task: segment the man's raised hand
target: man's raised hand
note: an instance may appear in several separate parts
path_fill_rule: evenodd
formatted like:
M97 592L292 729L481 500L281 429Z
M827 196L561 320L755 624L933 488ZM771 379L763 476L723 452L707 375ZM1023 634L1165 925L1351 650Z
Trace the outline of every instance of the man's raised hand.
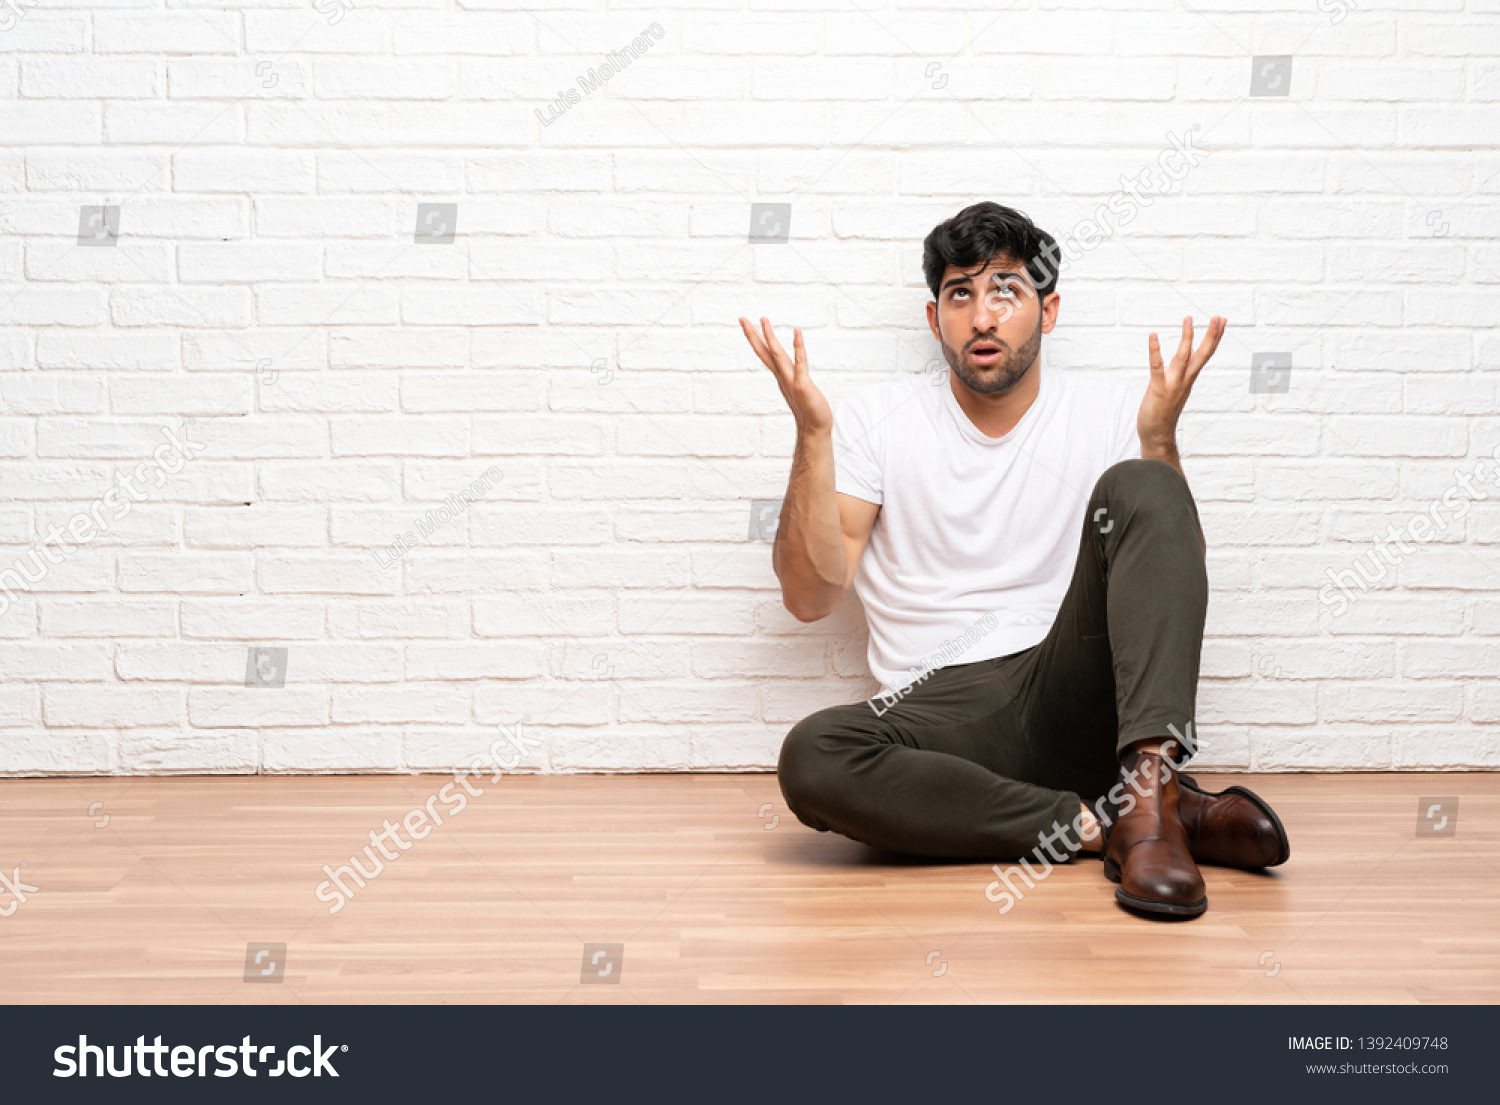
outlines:
M826 399L810 378L803 336L800 328L794 328L794 356L788 355L776 337L767 318L763 316L760 320L763 336L757 333L753 325L743 316L739 318L742 330L756 355L772 372L797 425L798 433L831 431L833 420L832 409Z
M1227 320L1220 316L1212 316L1204 339L1195 351L1192 347L1193 333L1192 318L1184 317L1180 344L1169 365L1164 366L1156 332L1149 335L1150 380L1138 414L1138 434L1143 444L1174 445L1177 421L1198 375L1215 351L1227 325Z

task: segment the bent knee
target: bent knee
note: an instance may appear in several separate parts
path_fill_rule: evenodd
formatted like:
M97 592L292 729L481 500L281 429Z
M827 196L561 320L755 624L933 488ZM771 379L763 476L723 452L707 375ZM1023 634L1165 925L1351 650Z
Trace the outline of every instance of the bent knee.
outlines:
M1130 519L1156 524L1182 524L1190 534L1197 529L1197 508L1190 490L1181 473L1163 460L1132 459L1115 464L1105 471L1096 484L1090 506L1107 508L1110 518Z
M1169 463L1158 459L1133 458L1118 462L1105 470L1096 483L1096 494L1100 492L1118 493L1124 490L1139 490L1148 497L1163 493L1183 492L1187 490L1186 482L1180 472Z
M821 744L821 739L826 730L820 711L795 724L783 740L778 760L777 771L778 783L788 806L793 812L820 791L828 769L828 754Z

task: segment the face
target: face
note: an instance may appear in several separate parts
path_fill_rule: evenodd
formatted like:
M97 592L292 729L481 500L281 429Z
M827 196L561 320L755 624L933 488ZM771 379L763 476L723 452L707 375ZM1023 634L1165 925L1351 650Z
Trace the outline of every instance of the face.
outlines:
M1061 297L1054 291L1041 302L1023 265L1010 258L997 257L977 271L948 266L941 281L937 303L928 303L928 321L951 369L966 386L978 394L997 395L1012 390L1037 361L1042 334L1052 331Z

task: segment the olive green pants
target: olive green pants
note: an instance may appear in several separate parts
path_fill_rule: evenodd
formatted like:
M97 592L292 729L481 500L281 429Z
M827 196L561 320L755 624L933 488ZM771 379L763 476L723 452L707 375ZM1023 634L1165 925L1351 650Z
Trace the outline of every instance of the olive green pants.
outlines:
M1039 836L1074 822L1082 799L1091 803L1119 781L1119 751L1142 739L1176 737L1189 753L1196 749L1192 724L1208 590L1196 503L1180 473L1161 460L1128 460L1108 468L1092 490L1071 584L1045 641L1020 653L938 669L879 715L868 701L820 710L795 725L784 740L777 775L788 808L806 825L900 853L990 860L1018 858L1037 847Z

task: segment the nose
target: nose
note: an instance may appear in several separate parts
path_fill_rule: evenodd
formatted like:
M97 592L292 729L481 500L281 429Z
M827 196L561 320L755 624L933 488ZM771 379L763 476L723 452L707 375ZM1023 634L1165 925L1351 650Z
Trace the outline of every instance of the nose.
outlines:
M988 296L976 296L972 323L973 329L976 335L992 332L995 328L999 319L999 311L990 307L987 301Z

